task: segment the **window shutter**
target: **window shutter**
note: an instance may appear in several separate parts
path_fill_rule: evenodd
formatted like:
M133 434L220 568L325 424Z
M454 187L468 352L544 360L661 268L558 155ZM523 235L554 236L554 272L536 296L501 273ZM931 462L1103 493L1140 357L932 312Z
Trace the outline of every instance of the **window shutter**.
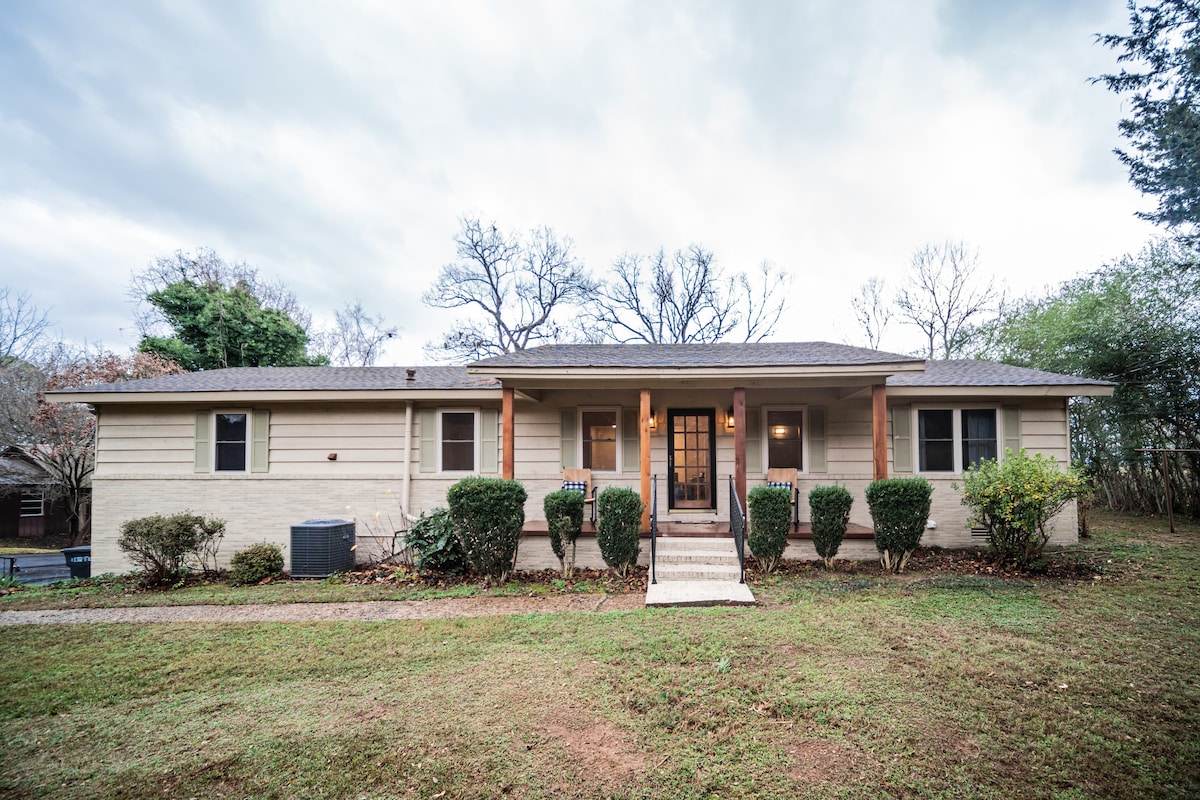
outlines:
M573 469L578 467L577 438L577 412L575 408L563 408L561 412L561 457L563 469Z
M760 424L761 411L757 408L747 408L745 412L746 432L745 438L746 460L746 467L747 473L764 473Z
M633 408L622 409L622 472L640 472L640 410Z
M893 467L895 472L909 473L913 471L912 438L911 431L911 405L899 405L892 408Z
M270 410L257 410L252 413L252 438L251 461L251 472L258 473L265 473L269 471L269 444Z
M419 472L428 473L436 472L438 463L437 444L437 414L436 409L421 409L419 413L419 431L420 435L419 458Z
M211 413L207 411L196 412L195 423L194 452L194 472L199 473L206 473L211 472Z
M1003 410L1003 434L1004 438L1002 451L1011 449L1014 454L1019 452L1021 445L1021 408L1016 406L1005 406Z
M809 460L808 471L815 473L827 473L827 455L825 425L825 408L810 408L808 412L809 436Z
M481 413L480 428L480 472L492 474L499 472L498 457L499 437L498 433L499 423L499 412L495 409L483 409Z

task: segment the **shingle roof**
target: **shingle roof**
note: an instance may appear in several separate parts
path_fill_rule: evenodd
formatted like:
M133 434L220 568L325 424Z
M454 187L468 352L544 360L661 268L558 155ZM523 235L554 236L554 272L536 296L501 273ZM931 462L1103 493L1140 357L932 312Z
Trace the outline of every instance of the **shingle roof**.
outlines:
M31 462L28 457L17 446L10 446L0 451L0 486L10 486L45 485L53 482L48 473L42 468Z
M635 368L849 366L912 362L921 362L918 358L828 342L801 342L791 343L764 342L760 343L652 344L597 345L579 344L546 345L477 361L470 366L473 371L486 372L492 369L516 368L613 367Z
M1017 386L1055 386L1078 385L1115 386L1112 382L1078 377L979 360L931 360L926 362L925 372L897 374L889 377L886 382L888 387L911 386L917 387L988 386L1004 387Z
M210 370L138 380L60 390L60 393L115 393L278 391L449 390L499 388L499 381L469 374L464 366L421 366L416 368L390 367L249 367ZM411 381L406 372L414 369Z

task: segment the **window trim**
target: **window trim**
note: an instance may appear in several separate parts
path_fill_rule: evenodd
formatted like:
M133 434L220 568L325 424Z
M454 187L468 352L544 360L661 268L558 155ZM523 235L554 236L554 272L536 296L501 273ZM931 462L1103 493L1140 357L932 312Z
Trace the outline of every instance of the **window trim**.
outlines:
M1002 462L1005 438L1003 408L999 405L984 403L967 403L965 404L933 404L913 405L911 414L912 450L913 474L937 476L961 475L964 471L962 448L964 442L962 428L962 411L992 410L995 414L997 460ZM921 470L921 456L920 416L921 411L952 411L952 450L955 467L951 470Z
M20 493L19 504L19 517L24 518L28 518L45 517L46 498L44 490L35 490L22 488ZM27 513L26 508L26 503L31 503L36 500L38 504L38 514Z
M440 407L436 409L437 419L437 435L436 439L437 463L437 472L450 475L481 475L481 409L477 407ZM473 417L473 466L471 470L446 470L443 465L443 448L445 441L443 437L443 416L448 413L470 413Z
M760 412L760 444L762 456L763 474L773 467L770 463L770 429L768 423L768 413L774 411L801 411L801 460L802 468L798 470L798 474L808 474L811 465L810 450L810 424L809 405L803 405L791 404L789 405L776 405L762 406ZM781 467L787 469L791 467Z
M210 472L214 474L227 474L231 475L248 474L252 471L252 446L254 434L253 427L253 411L249 409L214 409L210 415ZM244 447L244 468L240 470L223 470L218 468L217 448L218 448L217 415L240 414L244 416L246 421Z
M612 475L621 474L623 462L623 409L619 406L582 406L577 408L576 421L578 433L576 448L577 463L582 467L584 459L585 428L583 422L583 413L588 412L598 412L613 413L616 421L615 429L615 447L614 470L599 470L595 468L590 468L593 473Z

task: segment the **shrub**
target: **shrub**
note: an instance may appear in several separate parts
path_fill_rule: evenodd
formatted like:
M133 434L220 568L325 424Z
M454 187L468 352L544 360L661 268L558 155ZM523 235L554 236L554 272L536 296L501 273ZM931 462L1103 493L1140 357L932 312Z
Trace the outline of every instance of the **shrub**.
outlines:
M236 585L254 585L279 576L284 568L284 560L281 550L277 545L263 542L237 552L231 557L231 582Z
M584 510L584 496L582 492L571 490L549 492L545 497L543 505L548 527L550 542L553 550L560 563L560 571L563 578L571 578L574 571L576 541L582 527Z
M469 477L459 481L450 488L447 495L451 523L469 563L490 582L504 583L514 566L524 519L524 504L527 498L526 489L516 480L476 477Z
M823 486L812 489L808 495L813 542L816 552L827 568L831 567L842 542L848 526L853 497L845 486Z
M419 572L434 571L455 575L465 572L469 563L455 532L448 509L436 508L422 514L412 525L405 535L405 543L412 553L413 564Z
M766 573L772 573L786 550L788 530L791 524L791 489L779 487L759 486L749 492L747 498L749 510L749 530L748 543L751 551Z
M881 562L886 569L897 573L902 571L912 553L918 545L925 529L929 514L933 488L925 478L911 478L893 478L873 481L866 489L866 496L874 526L875 544L881 555Z
M987 527L990 550L999 559L1012 562L1023 568L1029 566L1040 557L1049 538L1046 525L1068 502L1082 494L1086 489L1084 478L1074 469L1061 470L1055 459L1039 454L1029 456L1023 448L1016 454L1009 448L1002 463L992 459L984 459L965 470L963 484L963 504L972 507L972 523Z
M118 546L143 573L144 580L151 585L160 585L178 581L194 569L209 570L209 559L213 558L224 534L225 521L214 518L205 518L186 511L167 516L157 515L130 520L122 524Z
M636 565L640 549L641 518L646 507L637 493L627 488L611 486L602 491L597 498L597 543L605 563L623 579L627 577L632 567Z

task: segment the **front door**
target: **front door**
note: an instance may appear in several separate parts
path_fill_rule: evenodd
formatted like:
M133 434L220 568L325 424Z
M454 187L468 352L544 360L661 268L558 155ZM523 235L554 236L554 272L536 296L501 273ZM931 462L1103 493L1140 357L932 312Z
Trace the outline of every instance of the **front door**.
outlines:
M671 437L668 452L668 464L670 509L693 509L714 510L716 506L715 449L715 412L711 409L668 410L668 429Z

